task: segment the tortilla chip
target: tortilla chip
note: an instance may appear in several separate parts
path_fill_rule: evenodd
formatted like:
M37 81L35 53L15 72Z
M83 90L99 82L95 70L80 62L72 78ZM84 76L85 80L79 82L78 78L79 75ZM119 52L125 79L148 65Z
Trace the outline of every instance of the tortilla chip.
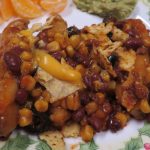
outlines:
M56 131L49 131L45 132L39 135L39 138L42 140L46 141L48 145L53 149L51 150L65 150L65 145L63 137L64 136L60 133L62 132Z
M70 123L72 124L65 125L62 129L61 133L62 133L64 137L78 137L80 133L80 125L76 123Z
M50 103L54 103L54 102L59 100L75 92L80 89L80 87L74 84L70 83L69 82L60 80L54 77L42 69L40 68L38 68L37 73L37 78L39 83L44 86L51 95Z

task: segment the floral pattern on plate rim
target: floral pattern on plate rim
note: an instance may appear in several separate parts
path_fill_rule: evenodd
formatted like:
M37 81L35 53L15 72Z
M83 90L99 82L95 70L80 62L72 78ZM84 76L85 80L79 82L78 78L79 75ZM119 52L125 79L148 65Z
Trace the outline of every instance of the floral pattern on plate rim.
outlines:
M31 138L26 134L27 135L20 134L18 133L15 138L10 138L0 150L26 150L29 146L34 145L36 150L52 150L47 144L45 141L40 140L36 140L36 141ZM133 138L129 139L129 141L125 142L124 148L118 149L121 150L140 150L142 147L145 150L150 150L150 143L144 142L143 137L144 136L150 138L150 125L149 123L145 123L143 127L138 130L138 136ZM100 150L100 147L97 146L93 139L91 139L93 140L87 143L80 143L80 150Z
M27 150L30 146L34 145L35 149L36 150L52 150L45 141L39 140L34 140L29 136L26 134L24 135L17 133L16 137L13 138L9 138L3 146L3 147L0 148L0 150ZM131 137L128 141L124 142L124 147L118 150L150 150L150 124L146 123L145 123L143 127L138 130L138 136L133 138ZM79 143L80 150L100 150L100 147L96 145L95 141L92 139L90 142L86 143ZM149 6L149 10L147 14L148 14L150 21L150 0L141 0L145 5ZM144 136L148 138L149 138L149 142L145 142L143 139L143 135Z

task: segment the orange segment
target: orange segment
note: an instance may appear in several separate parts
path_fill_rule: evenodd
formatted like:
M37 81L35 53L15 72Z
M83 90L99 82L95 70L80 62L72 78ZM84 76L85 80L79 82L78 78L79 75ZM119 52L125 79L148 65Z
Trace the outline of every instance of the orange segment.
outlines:
M51 13L59 13L64 10L67 4L67 0L41 0L40 4L43 9L50 12Z
M4 21L1 14L1 2L0 4L0 23L1 25Z
M16 14L12 5L11 0L1 0L0 5L0 9L2 17L4 20L7 20L13 16L17 15Z
M40 7L32 1L30 0L11 0L13 6L15 10L18 15L24 18L30 19L38 17L42 15L42 11Z
M0 16L0 25L4 22L3 18Z
M32 0L34 3L39 4L40 4L40 0Z

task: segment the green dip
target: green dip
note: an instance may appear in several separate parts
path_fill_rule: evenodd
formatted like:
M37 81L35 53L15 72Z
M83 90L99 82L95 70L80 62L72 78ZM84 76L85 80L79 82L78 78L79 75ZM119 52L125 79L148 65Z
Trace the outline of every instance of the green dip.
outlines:
M136 4L137 0L74 0L74 1L78 8L89 13L95 14L101 17L106 17L110 16L114 17L118 19L123 19L129 16L133 10Z

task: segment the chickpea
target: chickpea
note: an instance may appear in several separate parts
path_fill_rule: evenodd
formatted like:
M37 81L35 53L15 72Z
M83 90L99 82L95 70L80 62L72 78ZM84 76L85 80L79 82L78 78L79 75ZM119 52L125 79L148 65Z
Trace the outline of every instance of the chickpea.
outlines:
M74 48L75 48L79 45L80 41L81 40L79 35L72 35L70 38L70 42L73 47Z
M102 93L98 92L97 94L96 92L96 103L101 105L102 104L104 103L105 99L105 95Z
M50 120L56 125L58 126L62 126L70 117L70 115L68 111L60 107L56 107L58 108L55 108L50 116Z
M89 52L87 46L86 47L85 43L81 43L79 47L79 50L80 54L87 56Z
M110 81L109 84L109 88L108 86L109 90L115 90L116 86L116 82L114 81Z
M46 112L48 109L48 102L42 99L40 99L36 101L34 105L34 106L38 112Z
M150 113L150 105L148 104L148 100L144 99L142 101L141 99L140 106L140 110L144 113Z
M42 92L42 95L44 99L45 100L49 102L50 102L51 96L51 94L46 90Z
M30 61L32 58L32 54L30 52L24 51L23 51L20 56L22 60L26 61Z
M92 69L97 73L99 73L101 69L97 64L98 63L93 63L91 67L91 69Z
M80 133L81 136L83 140L87 142L91 141L94 135L94 131L92 127L89 125L85 125L87 126L82 127Z
M101 76L103 80L107 82L110 81L110 76L108 72L104 70L101 71Z
M98 90L103 89L104 85L101 81L97 80L95 80L94 82L93 80L94 87L96 91L100 91Z
M32 92L32 96L35 97L40 97L42 94L42 89L40 88L35 88L37 89L33 89Z
M128 120L128 116L126 114L119 112L117 112L117 114L115 116L116 119L120 121L119 122L121 123L122 128L126 125Z
M86 70L83 65L80 64L76 66L76 70L80 72L82 74L80 75L84 75L86 71Z
M32 111L26 108L23 108L19 110L19 126L24 127L30 125L32 122Z
M85 107L85 109L88 115L89 115L95 112L98 108L97 104L95 102L92 102L88 103Z
M60 33L56 33L54 37L55 41L56 41L61 45L59 46L63 49L67 47L68 43L65 33L64 35Z
M32 76L28 75L24 76L21 80L21 86L20 84L21 88L24 88L28 91L32 91L35 86L36 82L34 78Z
M73 94L67 97L66 101L67 107L69 110L74 110L74 111L78 109L79 109L80 105L79 95L76 93L77 94Z
M70 45L68 46L67 46L66 50L68 55L71 57L73 57L74 53L75 53L74 48Z
M81 33L81 39L84 40L88 40L88 38L87 34L85 34Z
M56 52L60 50L60 46L58 42L57 41L53 41L51 42L47 45L47 49L51 52Z
M23 61L21 65L21 73L22 75L26 75L30 73L33 69L32 63L31 62Z

